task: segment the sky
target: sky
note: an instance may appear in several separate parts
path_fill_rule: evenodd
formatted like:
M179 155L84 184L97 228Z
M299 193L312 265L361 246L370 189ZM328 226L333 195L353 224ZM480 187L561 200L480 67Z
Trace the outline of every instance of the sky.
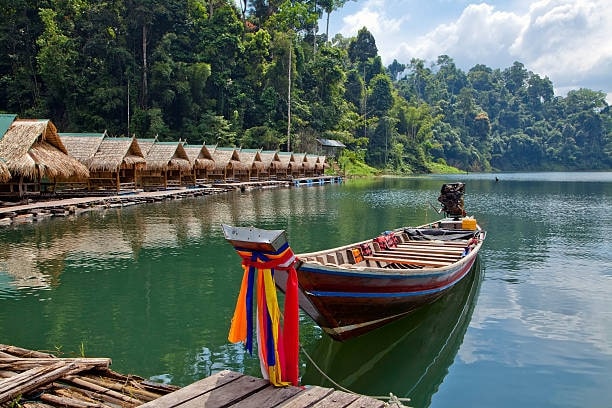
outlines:
M464 73L477 64L483 64L493 69L504 69L512 66L515 61L522 63L527 70L551 80L557 96L565 96L569 90L585 88L606 93L608 104L612 104L612 2L608 0L508 0L480 2L461 0L349 0L343 7L330 15L329 38L338 33L345 37L355 37L359 29L366 27L374 37L384 65L388 66L395 58L399 63L408 64L412 58L424 59L428 64L435 62L439 55L448 55ZM320 31L325 32L325 15L320 24Z

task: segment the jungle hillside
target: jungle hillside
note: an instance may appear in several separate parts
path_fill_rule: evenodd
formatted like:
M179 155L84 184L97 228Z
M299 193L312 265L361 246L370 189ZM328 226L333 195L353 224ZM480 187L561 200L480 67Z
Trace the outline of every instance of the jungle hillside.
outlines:
M211 144L271 150L315 152L318 139L331 139L345 144L341 160L367 164L382 171L401 174L430 172L437 166L452 166L465 171L489 171L612 170L612 116L604 92L582 88L556 97L552 81L544 75L532 72L519 61L504 69L475 65L466 72L456 66L451 56L441 54L434 62L415 58L383 66L373 35L364 26L354 38L331 37L319 24L344 5L347 0L243 0L239 2L232 0L11 0L0 9L0 112L17 114L21 118L50 118L61 132L106 132L115 136L157 137L162 141L185 141L191 145Z

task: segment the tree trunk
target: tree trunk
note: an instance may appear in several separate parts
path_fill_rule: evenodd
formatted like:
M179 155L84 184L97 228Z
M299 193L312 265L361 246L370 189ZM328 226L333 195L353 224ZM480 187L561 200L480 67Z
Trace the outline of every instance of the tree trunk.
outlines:
M287 151L290 152L291 150L291 134L290 136L291 130L291 98L292 64L292 42L290 42L289 50L289 54L288 79L288 115L287 138Z
M144 110L147 106L148 91L147 64L147 33L146 24L143 24L142 31L142 43L143 61L143 65L142 70L143 68L142 81L142 100L141 105Z

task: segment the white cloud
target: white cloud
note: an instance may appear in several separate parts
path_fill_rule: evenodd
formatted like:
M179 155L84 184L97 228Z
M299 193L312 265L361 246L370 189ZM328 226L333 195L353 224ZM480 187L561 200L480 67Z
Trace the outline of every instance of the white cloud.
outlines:
M440 0L437 8L441 13L430 12L428 16L414 14L419 5L409 1L405 2L376 0L360 2L337 12L342 18L341 27L336 31L345 36L354 36L364 25L373 34L383 62L388 65L395 59L406 64L413 58L419 58L434 62L438 55L448 54L462 69L467 70L477 64L484 64L490 67L503 69L511 66L514 61L520 61L528 70L551 79L559 94L565 94L567 90L582 87L603 91L612 96L612 9L606 0L542 0L535 2L503 2L503 8L488 3L470 4L461 9L452 10L448 2ZM433 22L429 27L425 23L428 18ZM330 30L332 36L336 33Z

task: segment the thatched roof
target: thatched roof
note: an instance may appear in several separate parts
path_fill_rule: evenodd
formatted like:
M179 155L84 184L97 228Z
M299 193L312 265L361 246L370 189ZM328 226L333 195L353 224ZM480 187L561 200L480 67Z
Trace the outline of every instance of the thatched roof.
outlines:
M321 156L319 156L319 163L323 168L327 168L331 167L330 163L328 162L327 161L327 157L323 155Z
M281 163L278 155L278 151L261 151L260 153L260 157L263 163L265 168L270 168L279 167Z
M319 156L317 155L312 155L306 154L305 157L304 167L307 169L313 169L318 168L317 166L319 162Z
M307 157L306 153L294 153L294 161L300 166L305 166L307 162Z
M182 142L155 142L151 147L145 157L147 170L159 170L178 169L186 171L191 170L192 165L184 148Z
M213 158L209 150L205 145L199 146L189 146L185 145L184 148L188 156L190 161L195 168L200 169L215 169L215 163Z
M89 167L90 164L100 145L105 137L106 133L59 133L60 138L65 147L69 155L75 158L85 165Z
M87 168L76 159L68 155L67 151L58 134L56 128L50 120L15 120L0 141L0 157L5 159L9 169L14 176L22 176L31 178L46 177L53 179L57 178L72 179L86 179L89 175Z
M215 164L215 169L224 169L231 165L232 168L237 169L244 169L247 167L242 163L240 161L240 157L237 150L235 148L231 148L216 147L212 154Z
M241 163L242 163L249 168L254 168L259 170L263 170L265 166L261 159L260 153L261 149L240 149L238 153L240 158Z
M113 170L119 170L123 164L130 166L140 163L144 164L145 160L144 156L138 143L135 138L110 138L108 137L103 140L93 158L90 165L90 170L96 171Z
M279 168L286 169L288 169L290 165L294 163L294 156L292 152L278 152L278 156L280 163L280 164Z
M3 159L0 159L0 182L5 182L9 180L10 180L11 176L10 172L7 166L7 165Z
M137 140L145 159L153 145L157 142L157 137L153 138L138 138Z

